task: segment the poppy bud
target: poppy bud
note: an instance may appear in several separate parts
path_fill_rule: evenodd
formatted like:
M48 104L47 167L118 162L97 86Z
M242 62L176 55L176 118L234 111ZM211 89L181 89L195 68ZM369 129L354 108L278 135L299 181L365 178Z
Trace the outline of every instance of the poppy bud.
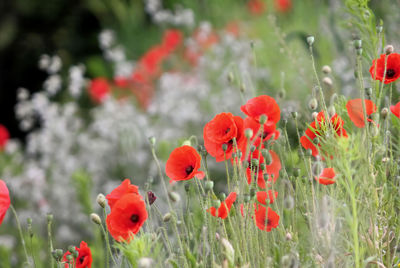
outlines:
M205 184L205 190L207 191L211 191L213 189L214 183L213 181L207 181Z
M379 130L377 126L375 125L374 124L371 128L371 133L373 137L374 137L378 136L379 132Z
M272 163L272 157L270 153L268 151L268 154L265 154L264 160L265 160L266 165L271 165Z
M246 91L246 87L244 83L241 83L240 88L239 88L242 93L244 93Z
M314 42L314 36L308 36L306 40L308 41L306 42L310 45L308 46L312 46Z
M258 159L252 159L251 162L252 167L258 167L259 163Z
M330 117L332 117L336 114L336 110L334 106L330 106L329 108L328 106L328 113Z
M156 142L156 138L153 136L152 136L148 138L150 143L150 145L154 146Z
M386 55L388 55L392 53L393 53L394 49L395 48L391 45L387 45L384 50L385 50Z
M313 144L317 145L318 143L319 145L319 141L318 137L317 137L313 139Z
M246 170L249 166L249 162L244 162L243 165L243 166Z
M313 112L311 116L312 116L313 120L317 120L316 119L318 115L318 113L317 112Z
M312 98L309 102L309 104L308 104L310 109L313 110L315 110L318 106L318 100L317 102L316 98Z
M149 203L149 205L151 205L155 202L157 198L155 194L151 191L148 191L147 194L148 199ZM186 189L186 184L185 187Z
M76 249L72 254L72 255L75 259L78 258L79 254L79 253Z
M362 55L363 50L364 49L360 48L358 49L357 50L357 55L360 56Z
M322 81L326 86L330 88L331 86L332 88L333 83L331 78L329 77L324 77Z
M306 152L306 156L310 157L312 154L312 150L311 149L307 149Z
M260 165L260 169L263 171L266 170L266 164L265 163L261 163Z
M288 241L292 240L292 235L288 232L286 235L286 240Z
M234 81L234 77L232 72L229 72L227 78L228 82L231 83Z
M57 249L53 251L55 253L52 253L56 260L61 260L61 259L63 256L63 250L61 249Z
M291 114L294 120L295 119L298 117L298 113L294 111L295 112L291 112Z
M377 28L376 29L377 33L381 33L383 30L383 26L379 25L375 27Z
M163 217L163 221L166 222L170 221L171 217L172 217L171 213L166 213Z
M260 125L264 125L266 122L268 118L265 114L262 114L259 119L259 121Z
M247 128L246 130L245 128L245 136L248 140L249 139L253 136L253 130L251 128Z
M322 72L325 74L330 74L332 70L331 71L331 67L327 65L324 65L322 68Z
M182 144L182 146L187 145L187 146L191 146L191 141L189 140L185 140Z
M47 222L50 223L53 221L53 214L49 214L51 213L47 214Z
M73 261L73 256L70 254L66 256L67 262L70 263Z
M67 248L70 253L72 253L76 251L75 246L71 245L69 246L67 247L69 248Z
M299 177L300 175L301 170L298 168L294 168L293 173L295 177Z
M225 153L227 150L228 146L225 142L223 145L222 143L222 149Z
M146 257L143 257L138 260L138 267L141 268L152 268L154 265L154 260L150 258Z
M364 89L365 91L366 96L370 97L372 94L372 88L366 88Z
M216 199L212 201L213 207L218 208L220 207L221 203L221 201L217 199Z
M100 193L100 195L99 193L96 199L96 202L103 208L105 208L106 204L106 199L104 195Z
M244 198L244 202L249 202L251 198L250 195L246 194L242 197Z
M96 224L101 225L101 219L98 214L95 213L91 213L90 216L91 221Z
M286 94L286 91L283 89L278 92L278 97L282 99L285 98Z
M381 111L381 115L383 119L386 119L389 111L388 112L388 108L384 107Z
M178 193L174 192L168 192L168 197L169 197L171 201L175 202L179 202L180 200L180 195Z
M256 146L255 145L251 145L250 147L250 151L253 152L256 150Z
M354 40L354 46L357 50L358 49L362 48L362 40Z

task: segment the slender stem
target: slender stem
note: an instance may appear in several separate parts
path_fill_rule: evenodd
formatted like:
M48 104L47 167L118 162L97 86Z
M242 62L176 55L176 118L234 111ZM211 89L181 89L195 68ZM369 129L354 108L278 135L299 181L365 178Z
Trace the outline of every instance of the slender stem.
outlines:
M26 262L30 267L31 265L29 258L26 247L25 241L24 239L22 230L18 216L15 209L13 205L11 203L10 207L12 212L13 212L17 225L17 226L19 233L21 241L24 251L24 253L26 258Z
M115 260L110 246L110 242L108 236L108 235L102 223L101 222L100 226L104 236L106 244L107 249L109 253L114 264L115 265L117 265L116 260ZM109 262L107 262L107 267L109 267ZM108 255L107 253L106 255ZM107 258L108 260L108 257Z

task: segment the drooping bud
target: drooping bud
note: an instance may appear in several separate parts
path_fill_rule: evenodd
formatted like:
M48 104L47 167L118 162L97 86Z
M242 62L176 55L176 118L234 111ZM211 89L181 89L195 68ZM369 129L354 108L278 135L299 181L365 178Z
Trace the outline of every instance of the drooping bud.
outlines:
M217 199L216 199L212 201L213 207L218 208L220 207L221 203L221 201Z
M327 65L324 65L322 68L322 72L325 74L330 74L332 70L331 71L331 67Z
M163 217L163 221L166 222L170 221L171 217L172 217L171 213L166 213Z
M295 119L298 117L298 113L294 111L295 112L291 112L291 114L294 120Z
M261 163L260 165L260 169L263 171L266 170L266 164L265 163Z
M180 200L180 195L178 193L174 192L168 192L168 196L171 201L175 202L179 202Z
M256 150L256 146L255 145L251 145L250 147L250 151L253 152Z
M96 202L103 208L105 208L106 204L106 199L104 195L100 193L100 195L99 193L96 199Z
M48 215L47 213L47 222L50 223L53 221L53 214L49 213Z
M148 191L147 194L149 205L151 205L156 201L157 197L152 191Z
M372 94L372 88L366 88L364 89L365 91L366 96L370 97Z
M313 98L309 101L308 105L311 110L315 110L318 106L318 102L316 98Z
M314 42L314 36L308 36L306 40L308 41L306 42L310 45L308 46L312 46Z
M329 77L324 77L322 81L324 85L325 85L330 88L332 87L333 83L331 78Z
M312 150L311 149L307 149L306 152L306 156L310 157L311 155L312 157Z
M291 233L288 232L286 235L286 239L287 241L291 241L292 240L292 236Z
M357 50L358 49L362 48L362 40L358 39L359 40L354 40L354 46Z
M362 55L363 50L364 49L360 48L358 49L357 50L357 55L360 56Z
M381 111L381 117L384 119L386 119L389 112L388 108L384 107Z
M316 136L313 140L313 144L315 144L315 145L319 144L319 138L317 137Z
M156 138L153 136L152 136L148 138L149 140L150 145L153 146L156 144Z
M222 143L222 149L225 153L227 150L228 146L225 142L223 145Z
M244 93L246 90L246 85L243 83L241 83L240 88L239 88L242 93Z
M384 50L385 50L386 55L388 55L392 53L393 53L394 49L395 48L391 45L387 45Z
M214 183L213 181L207 181L205 184L205 190L207 191L211 191L213 189Z
M91 221L96 224L101 225L101 219L98 214L95 213L91 213L90 216Z
M293 173L293 174L295 177L299 177L301 172L302 171L298 168L294 168Z

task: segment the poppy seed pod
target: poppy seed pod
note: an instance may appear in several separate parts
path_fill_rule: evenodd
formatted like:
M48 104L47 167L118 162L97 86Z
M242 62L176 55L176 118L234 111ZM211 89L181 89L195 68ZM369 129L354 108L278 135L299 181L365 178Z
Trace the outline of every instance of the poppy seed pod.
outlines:
M322 72L325 74L330 74L332 70L331 71L331 67L327 65L324 65L322 68Z
M248 140L249 139L253 136L253 130L251 128L247 128L246 130L245 128L245 136Z
M387 45L384 50L387 56L388 55L390 54L393 53L394 49L395 48L391 45Z
M68 250L70 253L74 253L76 251L75 246L71 245L69 247L68 245Z
M96 199L96 202L103 208L105 208L106 204L106 199L104 195L100 193L100 195L99 193Z
M317 102L316 98L312 98L309 102L308 105L311 110L315 110L318 106L318 100Z
M98 214L95 213L91 213L90 216L91 221L96 224L101 225L101 219Z
M259 162L258 159L252 159L251 161L251 165L252 167L256 167L259 166Z
M314 42L314 36L308 36L306 40L310 47L311 46L312 46Z

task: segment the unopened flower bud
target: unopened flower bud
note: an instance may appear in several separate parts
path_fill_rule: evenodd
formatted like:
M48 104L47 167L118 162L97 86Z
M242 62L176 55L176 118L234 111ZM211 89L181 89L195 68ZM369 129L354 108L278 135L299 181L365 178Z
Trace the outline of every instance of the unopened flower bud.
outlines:
M73 259L73 256L70 254L69 253L66 257L68 263L72 263Z
M234 76L232 72L229 72L227 78L228 82L231 83L234 81Z
M330 74L332 70L331 71L331 67L327 65L324 65L322 68L322 72L325 74Z
M240 88L239 88L242 93L244 93L246 91L246 87L244 83L241 83Z
M291 117L292 115L293 119L296 119L298 117L298 113L294 111L295 112L291 112Z
M63 250L61 249L57 249L53 251L54 253L53 252L53 257L57 258L55 259L57 260L61 260L61 259L63 256Z
M163 217L163 221L166 222L170 221L171 217L172 217L171 213L166 213Z
M358 49L362 48L362 40L354 40L354 46L357 50Z
M260 169L263 171L266 170L266 164L265 163L261 163L260 165Z
M292 240L292 236L291 233L288 232L286 235L286 239L287 241L291 241Z
M50 223L53 221L53 214L49 214L51 213L47 214L47 222Z
M213 207L218 208L220 207L221 203L221 201L217 199L216 199L212 201Z
M285 98L286 94L286 91L283 89L278 92L278 97L282 99Z
M358 48L360 49L356 49L358 50L356 51L358 56L361 56L363 51L363 49L362 48Z
M179 202L180 200L180 195L178 193L174 192L168 192L168 197L169 197L171 201L175 202Z
M101 219L98 214L95 213L91 213L90 216L91 221L96 224L101 225Z
M322 81L324 85L325 84L327 87L331 88L329 87L332 87L333 83L331 78L329 77L324 77Z
M148 191L147 194L149 205L151 205L156 201L157 197L152 191Z
M316 98L312 98L309 102L309 103L308 105L311 110L315 110L318 106L318 100L317 102Z
M318 113L317 112L313 112L311 115L313 120L317 120L316 119L318 115Z
M372 88L366 88L364 89L365 91L366 96L370 97L372 94Z
M387 45L384 50L385 50L386 55L388 55L392 53L393 53L394 49L395 48L391 45Z
M245 136L248 140L249 139L253 136L253 130L251 128L247 128L246 130L245 128Z
M251 145L250 148L250 152L254 152L256 150L256 146L255 145Z
M154 267L154 263L155 264L153 259L147 257L143 257L138 260L138 268L150 268Z
M317 145L318 143L319 145L319 141L318 137L317 137L313 139L313 144Z
M262 114L259 119L259 123L262 125L264 125L267 121L268 118L267 117L265 114Z
M69 248L67 248L70 253L72 253L76 251L76 250L75 246L71 245L69 246L67 247Z
M312 154L312 150L311 149L307 149L306 152L306 156L310 157Z
M156 143L156 138L153 136L152 136L148 138L149 140L150 145L154 146Z
M100 195L99 193L96 199L96 202L103 208L105 208L106 204L106 199L104 195L100 193Z
M251 198L250 195L246 194L242 197L244 198L244 202L249 202Z
M328 106L328 113L330 117L332 117L336 114L336 110L334 106L330 106L329 108Z
M207 191L211 191L213 189L214 183L213 181L207 181L205 184L205 190Z
M310 46L313 45L314 41L314 36L308 36L306 40L307 40L307 42Z
M388 108L384 107L381 111L381 117L384 119L386 119L389 112Z
M222 143L222 149L225 153L227 150L228 146L225 142L223 145Z
M375 27L377 28L376 29L377 33L381 33L383 30L383 26L379 25Z
M298 168L294 168L293 173L293 174L295 177L299 177L301 172L302 171Z
M252 167L258 167L259 163L258 159L252 159L251 162Z
M187 146L191 146L191 141L189 140L185 140L184 142L183 140L182 146L187 145Z

